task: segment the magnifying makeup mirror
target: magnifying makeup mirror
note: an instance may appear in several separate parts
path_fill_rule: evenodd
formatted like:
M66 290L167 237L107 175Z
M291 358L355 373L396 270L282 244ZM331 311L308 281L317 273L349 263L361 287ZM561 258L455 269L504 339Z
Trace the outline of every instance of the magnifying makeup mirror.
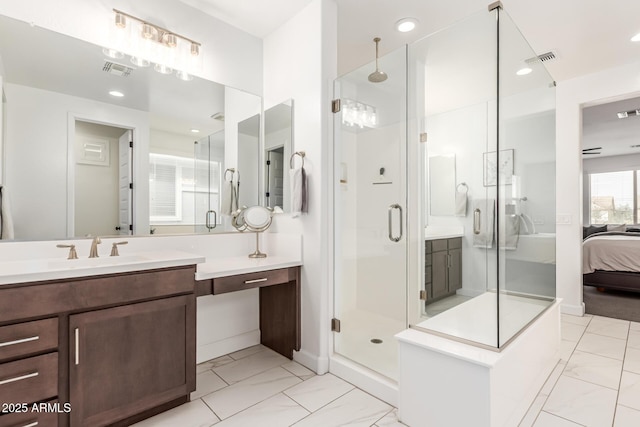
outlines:
M268 255L259 250L259 233L268 229L271 224L274 211L272 209L259 206L253 206L248 208L244 207L233 214L232 225L241 232L247 230L256 233L256 249L253 253L248 255L251 258L264 258Z

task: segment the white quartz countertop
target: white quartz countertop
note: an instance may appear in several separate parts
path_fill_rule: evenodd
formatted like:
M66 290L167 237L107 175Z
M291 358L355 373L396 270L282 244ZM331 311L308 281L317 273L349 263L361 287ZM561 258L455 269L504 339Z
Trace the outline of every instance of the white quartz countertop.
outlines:
M0 262L0 285L93 276L164 268L198 264L205 262L205 257L187 252L166 250L132 253L116 257L82 258L74 260L70 260L62 258L38 258L30 260L23 260Z
M241 274L299 266L302 264L299 257L291 256L267 256L266 258L252 259L245 255L240 256L221 258L215 258L209 259L205 262L198 265L196 273L196 280L203 280Z
M460 237L464 237L464 228L461 226L426 226L425 229L425 234L424 236L425 240L432 240L452 238Z

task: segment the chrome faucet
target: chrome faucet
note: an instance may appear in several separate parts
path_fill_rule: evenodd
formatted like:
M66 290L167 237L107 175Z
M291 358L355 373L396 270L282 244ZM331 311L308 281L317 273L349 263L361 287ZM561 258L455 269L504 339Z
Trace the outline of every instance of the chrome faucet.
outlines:
M100 237L97 236L93 238L91 245L89 256L89 258L95 258L99 257L97 247L97 245L101 243Z

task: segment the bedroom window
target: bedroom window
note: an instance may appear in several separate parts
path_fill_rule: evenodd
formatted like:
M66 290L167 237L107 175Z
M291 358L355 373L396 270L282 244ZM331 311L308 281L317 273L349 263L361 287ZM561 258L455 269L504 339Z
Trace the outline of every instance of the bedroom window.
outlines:
M637 185L638 171L633 170L631 171L624 171L590 174L590 218L591 224L636 224L638 216Z

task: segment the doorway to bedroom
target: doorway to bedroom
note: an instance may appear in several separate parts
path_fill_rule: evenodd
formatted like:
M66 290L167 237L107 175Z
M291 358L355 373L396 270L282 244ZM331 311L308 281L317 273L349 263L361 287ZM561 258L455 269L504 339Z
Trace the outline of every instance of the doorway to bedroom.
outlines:
M583 191L583 292L586 313L635 321L640 321L640 313L635 309L640 302L640 257L629 256L640 250L640 170L640 96L583 108L582 151Z

